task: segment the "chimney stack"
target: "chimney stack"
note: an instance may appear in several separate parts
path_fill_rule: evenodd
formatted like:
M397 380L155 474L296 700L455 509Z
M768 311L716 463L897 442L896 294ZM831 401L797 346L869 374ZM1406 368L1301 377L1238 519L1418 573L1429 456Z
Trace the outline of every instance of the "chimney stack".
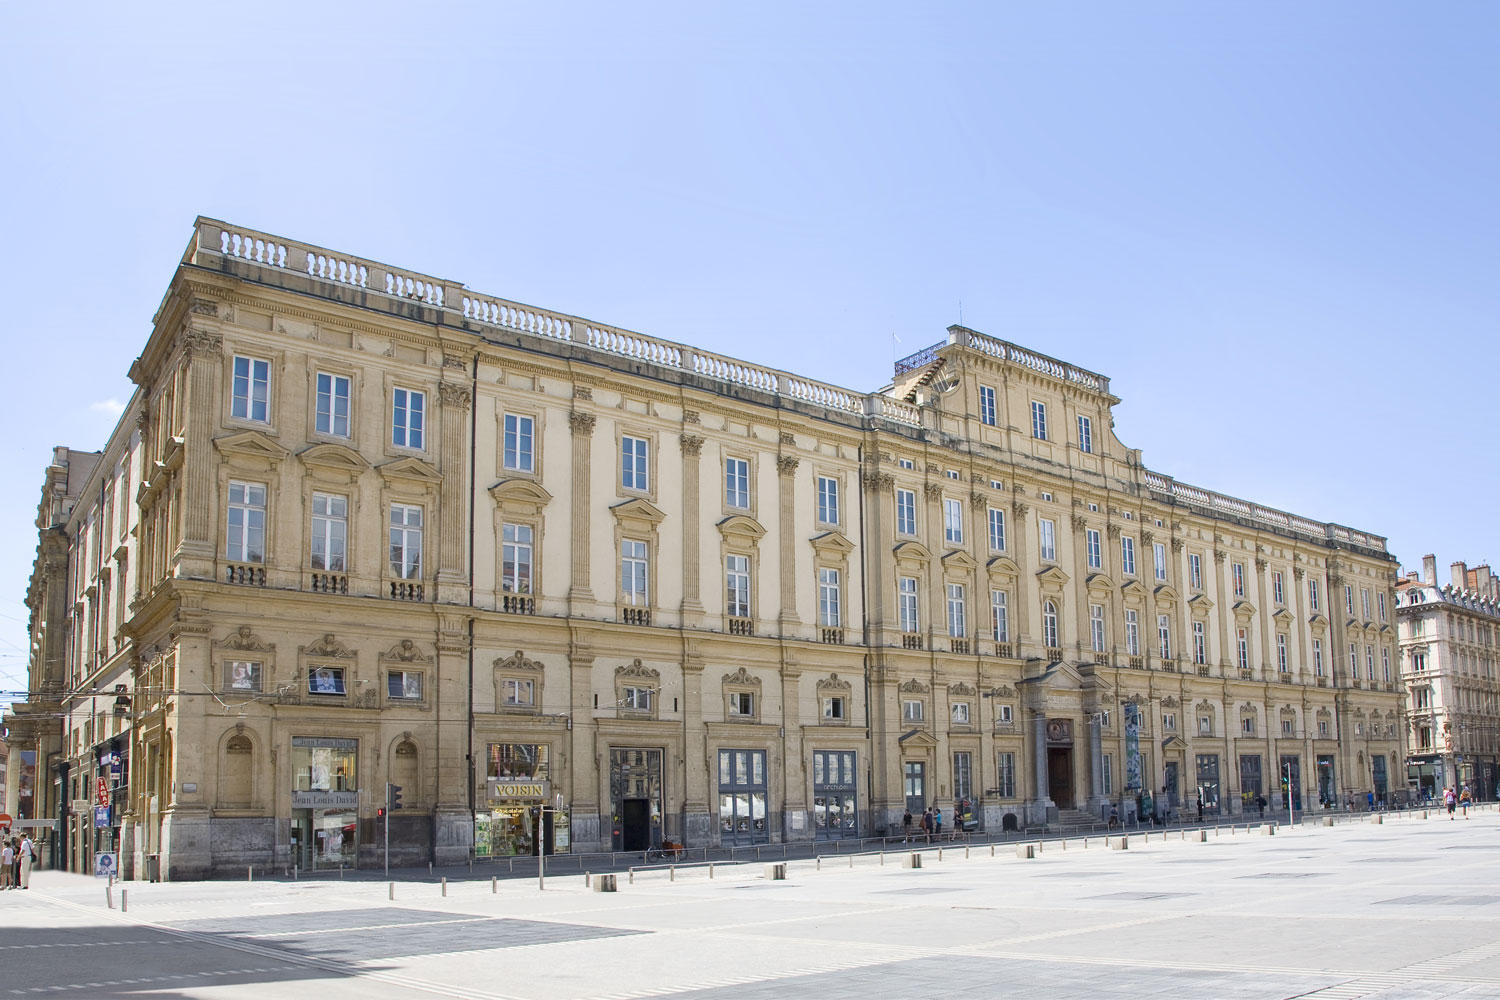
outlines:
M1468 590L1467 567L1464 561L1457 561L1451 564L1451 571L1452 585L1456 590Z
M1436 584L1436 560L1434 554L1426 554L1422 559L1423 571L1422 582L1426 585L1431 586Z
M1483 598L1494 599L1494 580L1490 568L1487 564L1482 564L1472 571L1476 578L1476 589Z

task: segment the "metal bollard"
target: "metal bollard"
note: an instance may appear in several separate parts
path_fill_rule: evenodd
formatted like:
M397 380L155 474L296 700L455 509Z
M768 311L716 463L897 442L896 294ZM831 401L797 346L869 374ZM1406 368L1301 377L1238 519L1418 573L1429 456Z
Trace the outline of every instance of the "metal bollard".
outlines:
M965 860L970 860L970 846L966 844L965 847Z
M247 882L253 882L253 865L247 865Z
M628 870L628 878L629 884L633 884L634 878L634 869L633 867Z
M940 845L937 850L937 860L942 862L943 854L943 849Z
M498 894L498 878L492 875L492 894ZM586 885L587 883L587 873L585 873L586 879Z
M821 856L817 856L815 860L815 871L821 871Z
M849 857L849 868L852 870L854 867L854 856L852 853Z
M995 857L995 846L993 843L990 845L991 849L991 857Z
M345 866L341 863L339 870L339 877L341 881L344 877Z
M128 891L122 888L120 904L121 902L120 908L122 913L126 911L128 907L127 899L128 895Z
M429 875L433 875L433 863L429 861Z
M884 853L883 848L880 852L880 866L884 866Z
M585 887L587 888L591 886L591 877L590 872L586 871L584 873Z
M448 887L446 877L443 877L441 881L441 896L446 897L448 893L447 891Z
M294 881L298 880L299 875L299 871L298 867L294 865L292 871L292 877Z
M388 900L395 900L395 883L391 881L388 885Z

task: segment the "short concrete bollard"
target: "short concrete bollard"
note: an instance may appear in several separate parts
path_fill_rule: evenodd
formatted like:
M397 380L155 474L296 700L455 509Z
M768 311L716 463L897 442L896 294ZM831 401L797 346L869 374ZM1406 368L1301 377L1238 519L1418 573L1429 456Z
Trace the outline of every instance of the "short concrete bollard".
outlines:
M1200 843L1207 843L1209 839L1207 830L1197 830L1195 839Z
M1373 821L1376 825L1383 825L1383 816L1378 814L1374 816Z
M120 902L120 906L121 912L125 912L128 908L128 891L122 888Z
M448 893L447 891L448 889L447 880L444 876L441 881L441 896L446 897Z
M395 883L391 881L388 885L388 900L395 900Z
M1016 844L1016 857L1020 859L1035 859L1035 845L1028 843Z
M767 880L785 880L787 876L787 866L785 862L779 863L769 863L764 865L763 874L763 878Z
M1333 817L1324 817L1322 823L1323 826L1328 827L1332 827L1336 824Z
M1277 830L1277 825L1273 823L1263 824L1261 828L1262 835L1272 836L1276 834Z
M249 865L251 866L247 866L247 882L253 882L253 865Z
M1122 835L1112 840L1109 847L1113 850L1127 850L1129 845L1129 836Z
M498 881L497 877L492 876L492 894L498 894ZM585 873L586 881L587 882L588 873Z
M617 892L617 876L613 873L602 873L592 878L592 883L591 887L594 892Z
M922 857L920 853L913 852L902 856L902 867L906 869L918 869L922 867Z
M106 899L108 908L113 909L114 907L112 889L112 885L106 885Z

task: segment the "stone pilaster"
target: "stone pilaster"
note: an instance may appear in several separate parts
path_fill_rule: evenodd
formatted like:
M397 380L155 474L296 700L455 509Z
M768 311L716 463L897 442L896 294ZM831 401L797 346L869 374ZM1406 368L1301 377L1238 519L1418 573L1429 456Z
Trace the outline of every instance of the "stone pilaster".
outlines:
M792 635L801 623L797 610L797 584L798 568L795 519L796 509L795 474L800 461L794 456L782 455L777 458L779 506L778 515L778 529L780 576L780 610L778 618L779 630L782 635ZM849 593L848 581L844 581L844 595ZM849 616L846 608L843 619L848 620Z
M682 489L683 517L682 521L683 581L682 623L685 628L700 625L703 608L700 595L701 558L700 549L700 488L702 437L684 433L679 440L682 458Z
M813 840L815 833L814 826L808 805L805 755L795 748L799 745L799 696L800 667L789 657L785 657L781 666L782 736L781 756L783 767L783 820L782 839L788 842Z
M178 402L184 416L183 464L177 473L182 483L182 501L181 534L171 558L179 576L213 579L216 545L216 517L219 507L212 440L219 410L219 390L222 379L222 338L217 331L217 320L195 312L193 321L179 339L185 366L183 385L185 397ZM171 414L161 414L159 419L171 421ZM157 544L168 544L164 537Z
M469 811L470 780L477 780L477 767L471 772L471 762L466 759L468 736L467 672L470 645L468 616L462 613L440 613L436 641L436 694L434 709L436 727L435 752L437 760L433 821L433 862L437 864L461 864L470 859L473 843L473 815ZM373 787L368 779L361 779L366 788Z
M683 666L684 769L683 824L684 843L695 847L713 843L716 831L712 809L714 780L717 771L715 762L709 760L702 707L703 701L702 681L703 661L697 653L689 651L684 653Z
M1032 709L1032 744L1034 792L1030 810L1029 823L1041 824L1048 823L1056 806L1050 798L1046 730L1046 718L1045 711L1041 709Z
M572 727L570 734L568 761L571 796L569 804L575 852L606 851L611 850L608 805L601 809L601 802L606 795L607 761L600 765L604 749L600 747L592 709L592 676L594 657L590 647L575 642L569 654L570 699Z
M1011 541L1020 571L1017 577L1013 608L1010 613L1011 640L1014 644L1016 656L1021 659L1027 656L1031 646L1029 628L1031 613L1028 592L1028 574L1033 572L1028 560L1029 530L1028 514L1030 509L1027 504L1017 500L1012 503L1013 523L1011 533Z
M588 606L593 604L594 596L590 588L590 575L591 441L597 419L593 414L576 410L568 414L572 440L571 497L571 576L568 594L570 614L577 615L585 613Z
M468 503L466 445L472 392L468 384L445 382L439 385L440 416L439 459L443 482L439 502L439 533L437 583L439 604L459 604L467 602L467 563Z

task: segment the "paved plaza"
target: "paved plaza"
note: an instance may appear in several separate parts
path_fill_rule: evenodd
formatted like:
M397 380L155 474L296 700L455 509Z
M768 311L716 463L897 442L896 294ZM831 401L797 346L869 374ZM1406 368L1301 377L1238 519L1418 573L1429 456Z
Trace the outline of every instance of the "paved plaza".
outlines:
M306 997L615 998L675 997L708 1000L809 996L827 1000L868 997L1207 998L1353 1000L1357 998L1500 997L1500 816L1485 810L1454 822L1440 815L1283 828L1269 836L1258 829L1130 837L1128 851L1107 848L1102 838L1047 843L1033 860L1018 859L1014 845L926 852L921 869L903 868L898 854L791 864L786 882L766 881L759 865L701 867L620 875L617 894L595 893L575 874L546 881L471 881L397 883L392 901L386 882L329 880L116 885L109 909L104 883L62 873L38 872L29 891L0 893L0 996Z

